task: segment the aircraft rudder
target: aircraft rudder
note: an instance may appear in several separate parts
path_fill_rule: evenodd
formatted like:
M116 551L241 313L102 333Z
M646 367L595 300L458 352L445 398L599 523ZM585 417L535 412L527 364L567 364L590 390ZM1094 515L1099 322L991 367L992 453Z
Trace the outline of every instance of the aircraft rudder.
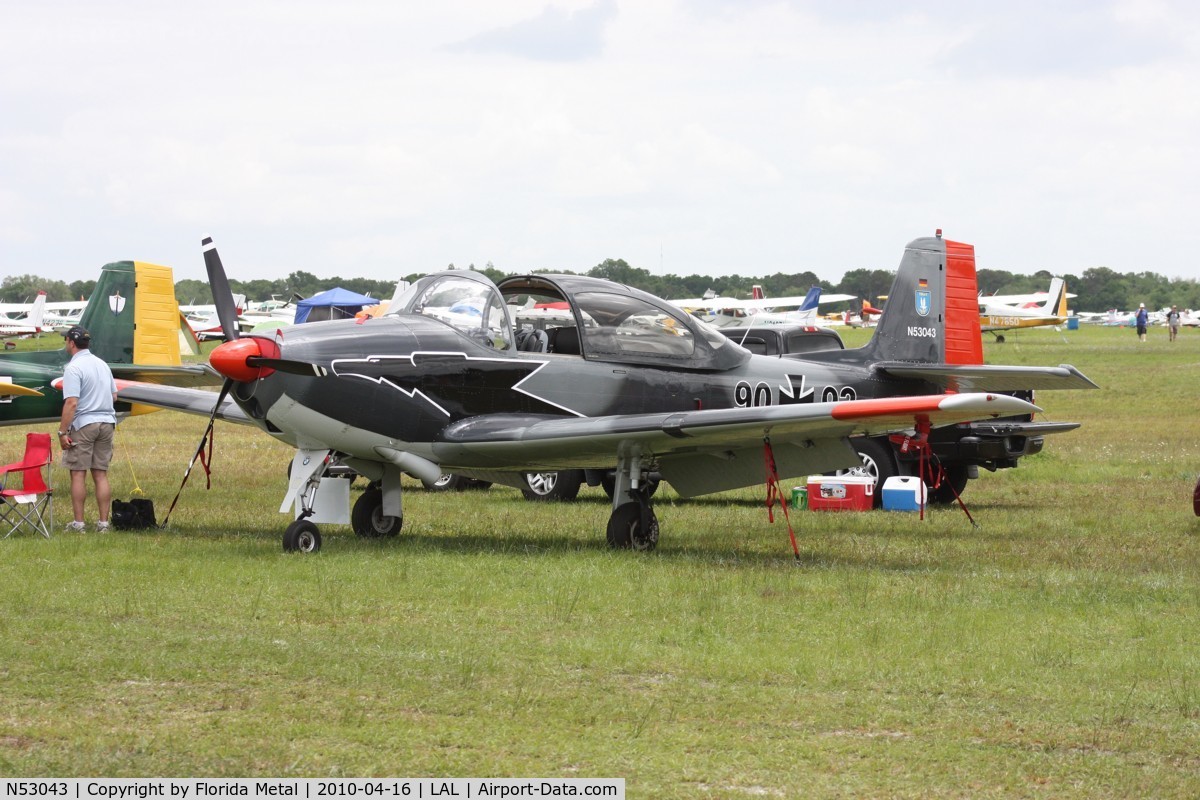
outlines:
M27 316L27 324L32 327L37 328L41 328L43 323L47 296L45 291L39 291L37 296Z
M181 365L179 333L179 311L174 290L173 270L169 267L141 262L134 262L137 294L134 339L134 363L147 365L176 366Z
M946 241L945 340L944 361L951 364L974 365L983 364L982 342L974 245L952 241Z
M1064 319L1068 316L1067 295L1065 280L1061 278L1053 278L1050 292L1051 298L1049 302L1051 304L1048 313Z

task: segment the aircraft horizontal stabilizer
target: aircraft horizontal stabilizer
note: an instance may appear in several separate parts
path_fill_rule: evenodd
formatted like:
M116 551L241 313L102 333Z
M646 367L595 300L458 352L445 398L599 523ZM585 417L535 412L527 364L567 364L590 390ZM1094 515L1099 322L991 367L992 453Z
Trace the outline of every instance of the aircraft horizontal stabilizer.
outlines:
M903 362L879 362L874 365L875 369L895 378L922 380L955 392L990 392L1028 390L1093 389L1099 387L1073 366L1063 364L1058 367L922 364Z
M34 389L16 384L9 381L0 381L0 396L5 396L9 397L16 396L43 396L42 393Z

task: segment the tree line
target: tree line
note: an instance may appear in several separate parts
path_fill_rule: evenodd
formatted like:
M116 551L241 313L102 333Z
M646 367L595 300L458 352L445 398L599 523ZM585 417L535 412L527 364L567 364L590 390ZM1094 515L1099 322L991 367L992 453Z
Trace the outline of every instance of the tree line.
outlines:
M803 295L813 286L820 286L823 292L852 294L875 303L889 291L895 274L894 269L857 268L847 271L837 283L823 280L812 271L789 273L778 272L760 277L653 274L648 270L632 266L622 259L607 259L581 274L617 281L668 299L701 297L708 289L722 296L749 297L754 285L761 285L768 297ZM1085 270L1082 275L1062 274L1068 291L1077 295L1069 304L1074 311L1130 310L1143 302L1151 309L1175 304L1182 308L1200 309L1200 281L1165 277L1153 272L1119 273L1104 266ZM320 277L305 271L295 271L283 279L229 280L233 292L245 295L251 302L309 296L337 286L383 300L392 298L395 282L365 278ZM0 303L30 303L40 289L46 291L49 302L69 301L91 296L96 280L65 282L28 274L6 276L0 284ZM983 294L1020 294L1046 290L1054 274L1044 269L1029 275L994 269L978 269L977 282ZM212 303L208 282L186 278L176 283L176 296L181 306ZM489 263L480 271L496 282L509 275ZM414 281L425 273L406 275L405 280ZM533 270L579 274L568 270Z

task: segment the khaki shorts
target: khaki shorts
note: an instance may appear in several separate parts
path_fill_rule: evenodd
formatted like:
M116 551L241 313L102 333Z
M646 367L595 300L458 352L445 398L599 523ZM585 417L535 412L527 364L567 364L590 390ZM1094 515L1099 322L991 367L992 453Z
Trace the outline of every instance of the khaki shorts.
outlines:
M107 471L110 463L113 449L114 431L115 426L111 423L92 423L80 429L71 431L69 437L73 443L72 447L62 450L62 466L72 471L87 470L98 470Z

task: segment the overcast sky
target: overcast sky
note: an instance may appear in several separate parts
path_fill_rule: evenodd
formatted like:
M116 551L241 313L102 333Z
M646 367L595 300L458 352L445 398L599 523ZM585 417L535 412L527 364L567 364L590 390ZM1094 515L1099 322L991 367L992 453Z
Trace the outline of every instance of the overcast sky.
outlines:
M755 274L809 270L836 282L847 268L895 268L905 242L943 228L948 238L974 243L980 268L1078 273L1095 266L1200 279L1200 5L1186 0L945 2L692 0L401 0L170 2L166 0L0 0L0 273L91 279L107 261L133 259L173 266L177 279L204 277L199 239L211 232L234 279L277 278L299 269L326 276L396 278L409 273L491 263L500 270L587 269L609 257L658 273Z

